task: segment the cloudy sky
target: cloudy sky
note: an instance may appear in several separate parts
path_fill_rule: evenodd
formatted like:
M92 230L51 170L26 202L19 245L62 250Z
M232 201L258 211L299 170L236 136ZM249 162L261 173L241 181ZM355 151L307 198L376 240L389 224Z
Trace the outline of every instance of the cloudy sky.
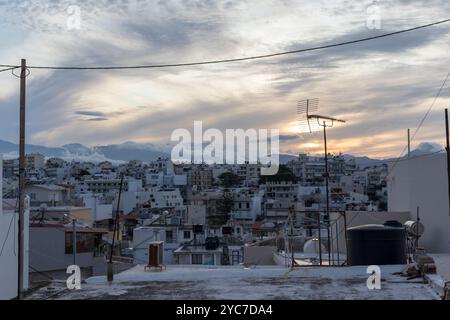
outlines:
M377 157L397 156L405 144L407 127L416 128L429 106L450 69L450 23L410 33L349 46L301 54L228 64L162 69L107 71L72 71L32 70L27 80L27 131L29 143L56 146L76 142L91 146L129 141L167 143L173 130L177 128L192 129L194 120L202 120L204 128L279 128L282 135L281 149L285 152L297 153L303 151L318 154L322 149L321 133L300 133L296 111L297 101L308 98L320 98L320 113L344 118L348 121L329 132L330 151ZM450 18L450 2L446 0L384 0L375 2L380 12L381 29L369 29L366 23L373 11L373 1L253 0L176 0L146 1L132 0L40 1L0 0L0 64L18 64L21 58L26 58L29 65L62 66L108 66L171 63L233 58L297 49L372 36ZM3 71L0 75L0 139L16 142L18 138L18 79ZM444 144L443 108L450 105L450 90L446 87L414 141L413 146L425 141ZM74 15L68 8L74 4L80 8L80 28L69 29L67 23Z

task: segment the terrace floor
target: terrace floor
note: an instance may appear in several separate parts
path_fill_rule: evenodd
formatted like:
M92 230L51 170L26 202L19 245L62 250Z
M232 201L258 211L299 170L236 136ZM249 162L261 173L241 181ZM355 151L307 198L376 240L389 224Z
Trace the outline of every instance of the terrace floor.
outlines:
M369 290L366 285L367 278L366 267L361 266L341 267L300 267L291 271L279 266L259 266L252 268L245 268L241 266L168 266L166 270L161 272L144 272L144 265L139 265L115 275L114 283L109 284L104 276L92 277L82 284L81 290L70 291L66 289L65 282L54 282L49 286L44 287L31 294L28 299L128 299L132 300L149 299L176 299L185 300L198 299L229 300L292 299L296 300L317 299L344 299L381 300L386 299L409 300L414 299L427 300L440 299L439 294L427 283L421 279L407 280L403 277L392 274L401 270L403 266L381 266L382 280L380 290Z

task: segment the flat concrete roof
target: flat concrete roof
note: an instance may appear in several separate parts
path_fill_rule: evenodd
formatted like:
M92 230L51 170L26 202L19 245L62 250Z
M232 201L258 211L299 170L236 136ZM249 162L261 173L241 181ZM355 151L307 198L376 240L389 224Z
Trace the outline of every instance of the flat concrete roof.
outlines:
M282 299L305 300L315 299L380 300L409 300L413 299L428 300L440 299L438 293L427 283L421 279L407 280L403 277L392 274L401 270L403 266L381 266L382 277L381 290L368 290L366 283L368 276L365 266L337 267L306 267L298 268L292 271L279 266L263 266L251 268L245 268L241 266L203 266L169 265L165 271L158 272L144 271L144 265L138 265L130 269L115 275L114 282L109 285L105 276L92 277L83 282L81 290L70 291L65 289L65 283L52 283L53 293L50 299L122 299L126 300L155 299L176 299L187 300L198 299L265 300ZM43 299L49 290L44 287L32 294L28 299Z

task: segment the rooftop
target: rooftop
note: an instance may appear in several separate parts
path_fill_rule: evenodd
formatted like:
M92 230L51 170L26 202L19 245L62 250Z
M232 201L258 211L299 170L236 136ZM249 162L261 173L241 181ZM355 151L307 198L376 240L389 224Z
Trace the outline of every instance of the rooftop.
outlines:
M401 300L418 299L430 300L441 299L429 283L425 283L420 279L411 280L392 274L401 270L403 266L381 266L382 280L380 290L369 290L366 285L368 275L364 266L321 268L317 267L304 267L290 271L285 268L277 266L265 266L250 268L239 266L168 266L165 271L157 272L144 272L144 265L137 265L131 269L115 275L113 284L108 284L105 276L92 277L83 282L81 290L69 291L65 288L65 282L53 283L50 290L44 287L32 294L28 299L37 299L48 298L49 291L52 299L180 299L184 300L197 299L239 299L243 300L276 299L293 299L297 300L310 299L357 299L372 300L397 299Z
M35 184L28 187L32 188L30 187L39 188L49 191L65 191L65 188L61 186L53 184Z

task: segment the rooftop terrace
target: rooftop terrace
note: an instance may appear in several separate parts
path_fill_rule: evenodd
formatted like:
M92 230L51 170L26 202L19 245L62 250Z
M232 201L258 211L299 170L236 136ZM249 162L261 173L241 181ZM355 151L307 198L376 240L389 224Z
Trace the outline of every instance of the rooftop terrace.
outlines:
M239 266L168 266L166 270L161 272L144 272L144 265L139 265L116 275L113 284L108 284L105 276L91 277L82 284L81 290L71 291L65 289L65 282L55 282L50 286L42 288L30 295L27 299L179 299L183 300L198 299L234 299L238 300L279 299L292 299L296 300L311 299L360 299L369 300L392 299L403 300L416 299L427 300L440 299L439 294L433 289L431 285L421 279L407 280L403 277L392 274L401 270L403 266L381 266L382 280L380 290L369 290L366 285L367 278L366 267L361 266L343 267L303 267L290 271L285 268L277 266L265 266L250 268Z

